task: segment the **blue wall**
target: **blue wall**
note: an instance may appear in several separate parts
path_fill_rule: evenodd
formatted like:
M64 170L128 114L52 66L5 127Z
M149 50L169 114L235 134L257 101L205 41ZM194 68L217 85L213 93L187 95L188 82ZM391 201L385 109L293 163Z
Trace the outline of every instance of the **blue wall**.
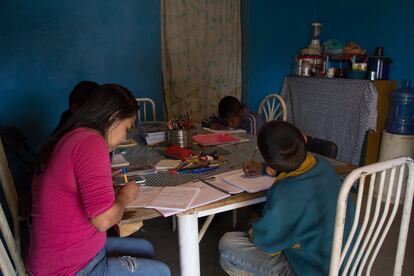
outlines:
M0 4L0 125L17 125L30 139L30 144L37 148L56 125L60 115L68 106L68 96L73 86L81 80L92 80L102 83L118 83L128 88L137 96L149 96L157 102L158 110L162 110L162 94L160 28L160 2L156 0L137 0L109 1L91 0L85 1L61 0L57 1L43 0L34 1L28 0L19 1L3 0Z
M247 0L242 0L243 19L242 23L244 27L243 61L244 69L243 77L244 99L253 109L257 109L261 100L271 92L280 91L284 76L293 72L293 59L298 50L308 45L310 37L310 23L316 21L322 22L321 40L324 41L332 38L336 38L345 42L349 40L355 41L372 54L376 46L384 46L385 54L394 60L390 70L390 78L400 81L407 79L414 79L414 70L412 53L414 48L414 1L408 0L377 0L361 1L357 0L343 1L314 0L310 1L279 1L263 0L259 1Z

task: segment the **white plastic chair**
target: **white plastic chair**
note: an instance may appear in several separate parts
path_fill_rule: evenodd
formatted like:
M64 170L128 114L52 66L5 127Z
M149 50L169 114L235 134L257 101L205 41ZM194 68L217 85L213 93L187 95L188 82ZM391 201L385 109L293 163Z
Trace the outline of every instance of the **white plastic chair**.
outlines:
M344 275L370 275L373 264L392 224L401 203L403 203L401 221L393 275L401 275L413 201L414 187L414 164L412 159L408 157L401 157L359 168L350 173L345 180L339 193L337 204L336 219L330 264L329 276ZM346 213L346 207L350 189L356 181L359 181L355 215L350 233L344 245L343 243L344 224ZM405 179L407 175L406 170L408 170L408 180ZM361 205L364 213L362 217ZM367 187L368 191L364 192Z
M263 113L264 113L266 123L267 122L277 120L281 120L286 121L287 119L287 106L285 101L280 95L276 94L269 94L269 95L265 97L261 103L258 112L259 116Z
M155 104L153 100L149 98L136 98L137 103L141 106L140 107L137 115L137 119L138 123L143 122L152 121L156 121L156 108ZM152 116L150 121L149 116L146 115L151 111L152 111Z

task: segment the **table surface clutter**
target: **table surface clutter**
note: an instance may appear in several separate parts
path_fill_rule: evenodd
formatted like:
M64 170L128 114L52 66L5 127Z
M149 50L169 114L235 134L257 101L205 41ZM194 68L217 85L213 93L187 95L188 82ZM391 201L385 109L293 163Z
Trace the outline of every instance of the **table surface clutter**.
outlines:
M126 210L122 219L118 224L120 235L125 236L131 234L139 229L145 220L165 215L177 214L178 232L179 241L177 246L180 257L180 270L182 276L196 276L200 275L199 243L215 214L266 201L266 190L273 182L266 186L254 179L250 181L255 181L258 188L248 192L240 186L235 186L221 182L220 187L224 187L224 190L215 188L216 185L203 185L203 182L215 183L206 180L213 177L218 178L230 174L229 178L236 177L244 177L240 173L243 161L249 160L262 161L261 155L257 154L256 137L250 135L242 134L241 143L202 148L198 145L193 145L192 149L195 154L202 152L220 156L221 160L226 160L215 170L198 173L190 173L180 174L175 171L158 171L154 173L145 175L146 181L141 191L148 189L153 191L159 189L156 198L142 205L148 207L156 205L165 196L171 196L170 200L174 198L174 188L177 188L177 194L182 187L198 187L199 192L192 202L202 202L206 194L212 195L216 200L212 201L205 200L206 204L193 204L194 208L179 211L172 209L159 209L155 210L150 208L130 208ZM148 147L143 140L135 131L131 131L129 137L137 140L137 145L122 150L123 157L133 166L143 162L157 163L161 160L166 159L163 153L166 147L160 146ZM355 166L334 160L328 159L335 168L338 174L346 174L353 170ZM198 218L207 216L209 216L199 233ZM238 171L239 175L231 175ZM177 202L172 202L175 206Z

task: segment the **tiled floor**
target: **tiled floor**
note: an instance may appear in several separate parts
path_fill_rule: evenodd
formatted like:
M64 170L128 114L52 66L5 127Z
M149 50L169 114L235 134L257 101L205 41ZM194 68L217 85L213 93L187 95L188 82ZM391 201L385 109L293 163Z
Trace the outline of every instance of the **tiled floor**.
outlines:
M135 236L145 238L152 242L156 249L157 258L163 261L169 265L172 271L172 275L176 276L180 275L177 232L171 230L171 219L158 218L144 222L144 228L138 232ZM231 223L232 219L231 212L220 214L214 219L200 245L201 276L217 276L226 275L219 266L217 245L220 238L226 231L232 231ZM395 227L391 227L389 236L387 237L375 263L371 275L380 276L392 275L398 234L398 227L394 224ZM414 275L414 216L412 216L410 230L406 250L403 274L409 276ZM243 211L239 212L240 217L244 215ZM201 226L203 219L200 219L199 224Z

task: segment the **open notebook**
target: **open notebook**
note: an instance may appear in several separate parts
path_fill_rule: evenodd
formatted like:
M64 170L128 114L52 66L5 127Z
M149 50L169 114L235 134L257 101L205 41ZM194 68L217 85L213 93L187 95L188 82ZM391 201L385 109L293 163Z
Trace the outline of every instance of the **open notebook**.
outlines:
M188 209L190 205L199 193L200 189L196 187L190 187L177 186L173 187L141 187L137 199L130 203L126 208L134 208L141 207L159 209L164 209L182 211Z
M242 190L251 193L255 193L260 191L269 189L273 184L276 178L262 175L258 176L246 176L242 170L235 170L224 175L218 176L218 178L231 185L241 189Z

